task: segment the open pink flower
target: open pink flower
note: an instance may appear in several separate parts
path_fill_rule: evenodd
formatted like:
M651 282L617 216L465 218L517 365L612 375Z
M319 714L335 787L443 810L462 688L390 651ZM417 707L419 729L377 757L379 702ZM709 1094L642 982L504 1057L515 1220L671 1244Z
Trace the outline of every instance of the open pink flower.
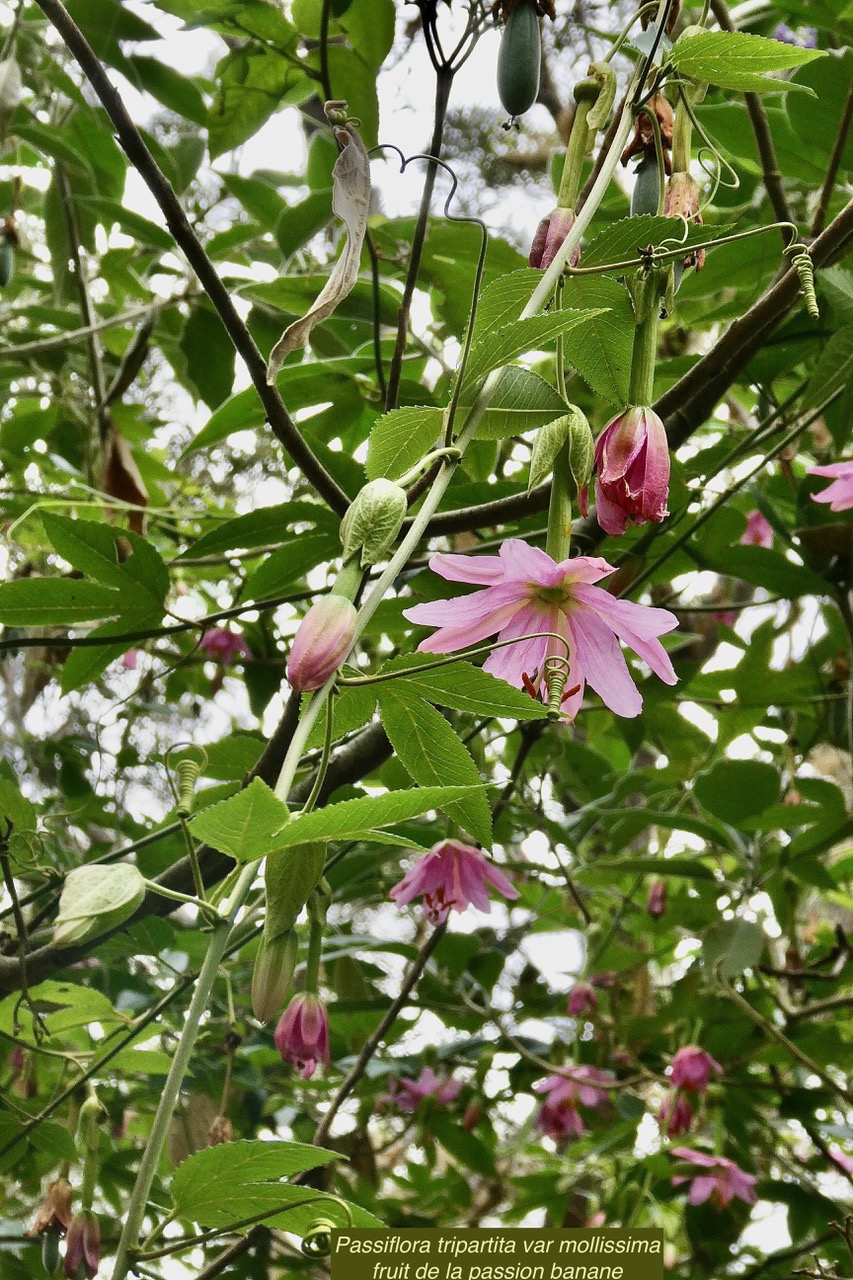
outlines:
M214 628L204 633L198 645L198 649L223 666L231 665L238 656L246 657L251 656L251 651L245 639L225 628Z
M610 709L623 717L635 717L642 709L642 698L633 681L617 640L628 644L667 685L677 682L672 665L658 638L677 627L677 619L669 611L616 599L594 584L615 570L604 559L580 556L557 563L546 553L516 538L504 542L497 557L438 553L429 560L432 570L448 580L477 585L485 589L466 596L420 604L403 612L410 621L439 629L419 645L421 652L450 653L475 644L496 633L501 641L533 636L496 650L488 658L483 669L517 687L539 688L547 655L566 656L566 646L542 632L555 632L567 641L570 670L563 705L565 717L573 719L581 704L587 680Z
M564 1074L553 1074L534 1086L535 1092L547 1094L536 1116L536 1127L547 1136L555 1140L582 1136L587 1130L579 1113L579 1107L596 1108L606 1106L609 1100L609 1092L599 1086L613 1083L613 1076L592 1066L581 1065Z
M438 924L447 919L451 909L462 912L471 904L484 912L490 912L489 885L510 901L518 898L518 892L507 877L489 861L481 850L454 840L448 840L437 844L414 865L388 893L400 907L423 895L425 913L432 924Z
M664 424L651 408L631 406L607 424L595 443L595 496L597 521L607 534L622 535L629 520L641 524L647 521L660 522L666 517L670 464L669 450Z
M318 997L311 993L303 993L293 997L278 1023L274 1037L276 1046L284 1062L297 1067L304 1079L311 1078L319 1062L328 1069L330 1060L328 1017L325 1007Z
M379 1099L379 1102L393 1105L402 1112L413 1113L423 1099L432 1098L443 1106L455 1100L463 1086L461 1082L450 1079L440 1080L429 1067L425 1067L417 1079L392 1077L389 1082L391 1092Z
M691 1184L688 1199L690 1204L697 1205L710 1201L718 1208L726 1208L735 1197L750 1205L756 1202L755 1177L744 1172L733 1161L721 1156L714 1156L680 1147L672 1149L672 1155L698 1167L702 1172L697 1171L672 1178L672 1185L677 1186L687 1182Z
M694 1045L687 1045L678 1050L673 1059L671 1073L671 1081L676 1088L702 1093L707 1089L712 1070L721 1075L724 1068L701 1047Z
M812 495L814 502L830 504L830 509L835 513L853 508L853 460L822 466L807 467L807 474L833 479L834 483L829 486L820 494Z
M741 545L750 545L768 548L772 546L774 536L772 527L760 511L755 510L748 514L746 528L740 540Z

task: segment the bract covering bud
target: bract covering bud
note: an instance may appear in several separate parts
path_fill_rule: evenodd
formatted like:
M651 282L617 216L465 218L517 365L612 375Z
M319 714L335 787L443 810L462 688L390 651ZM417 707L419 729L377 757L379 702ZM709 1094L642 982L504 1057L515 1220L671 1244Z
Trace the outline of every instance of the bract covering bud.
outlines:
M301 623L294 639L286 669L287 679L296 692L310 691L320 688L338 668L346 656L354 638L357 612L352 602L346 598L332 593L313 605Z
M564 447L568 446L570 470L577 489L581 489L588 483L592 470L594 458L594 446L592 434L588 421L580 409L571 404L568 413L547 424L537 432L533 443L528 484L528 491L546 479L553 470L556 459Z
M362 567L372 565L383 559L394 544L406 514L407 500L404 489L398 484L386 478L378 478L364 486L349 507L341 522L340 533L345 560L360 550Z
M298 940L295 931L291 930L279 935L271 941L262 940L256 959L253 973L251 995L254 1016L261 1022L267 1022L283 1008L285 999L291 987L298 951Z

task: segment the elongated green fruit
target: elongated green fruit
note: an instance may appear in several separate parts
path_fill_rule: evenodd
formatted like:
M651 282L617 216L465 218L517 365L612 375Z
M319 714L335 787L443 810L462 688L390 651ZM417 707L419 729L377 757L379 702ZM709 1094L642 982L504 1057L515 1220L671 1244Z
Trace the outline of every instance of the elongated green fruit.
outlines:
M539 87L541 51L539 21L533 0L520 0L509 16L504 30L499 53L497 73L497 88L502 105L511 116L521 115L529 109L536 99Z
M631 201L631 216L654 215L658 214L659 186L659 179L657 157L653 154L645 154L636 169L636 179Z
M0 287L6 286L12 278L14 270L14 250L12 246L5 238L0 244Z

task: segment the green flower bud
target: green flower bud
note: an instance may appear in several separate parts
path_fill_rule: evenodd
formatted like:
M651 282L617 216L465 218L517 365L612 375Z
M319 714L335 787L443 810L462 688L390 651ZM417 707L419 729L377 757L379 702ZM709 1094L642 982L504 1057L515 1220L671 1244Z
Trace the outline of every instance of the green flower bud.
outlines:
M404 489L398 484L386 478L379 478L365 485L348 509L341 523L340 534L343 546L344 558L348 559L360 550L362 567L372 565L383 559L393 546L406 515L407 501Z
M251 992L253 1013L260 1022L267 1022L277 1016L284 1006L286 998L291 988L298 950L298 940L295 931L290 930L279 935L271 941L262 940L254 966Z

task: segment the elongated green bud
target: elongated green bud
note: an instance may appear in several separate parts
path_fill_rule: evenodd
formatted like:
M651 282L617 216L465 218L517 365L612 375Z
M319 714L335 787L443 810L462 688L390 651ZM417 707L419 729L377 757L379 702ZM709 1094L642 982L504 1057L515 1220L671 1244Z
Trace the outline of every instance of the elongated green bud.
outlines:
M253 1014L260 1022L269 1022L281 1012L291 988L298 950L298 940L295 931L291 930L278 936L271 942L262 940L253 971L251 995Z

